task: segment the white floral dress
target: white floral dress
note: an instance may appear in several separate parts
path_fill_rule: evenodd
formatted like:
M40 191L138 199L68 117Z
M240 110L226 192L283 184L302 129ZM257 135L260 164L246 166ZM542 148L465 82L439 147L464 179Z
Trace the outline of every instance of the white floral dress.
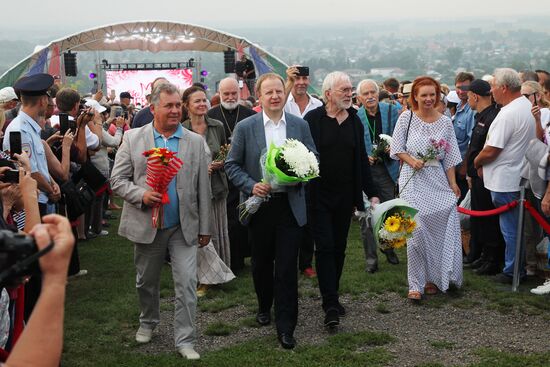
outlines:
M413 233L413 237L407 241L408 271L409 290L423 293L426 283L432 282L443 292L448 289L450 283L460 286L463 280L462 269L462 252L461 237L457 207L457 199L449 185L445 170L460 163L461 157L451 120L443 115L433 123L426 123L413 113L407 138L407 128L411 112L405 112L400 117L394 130L390 153L391 158L399 159L395 154L406 153L418 158L419 153L424 154L430 145L430 139L444 139L450 143L450 148L440 163L426 165L411 178L415 171L407 164L403 164L399 180L399 187L403 188L400 197L407 201L411 206L419 210L416 219L418 227Z

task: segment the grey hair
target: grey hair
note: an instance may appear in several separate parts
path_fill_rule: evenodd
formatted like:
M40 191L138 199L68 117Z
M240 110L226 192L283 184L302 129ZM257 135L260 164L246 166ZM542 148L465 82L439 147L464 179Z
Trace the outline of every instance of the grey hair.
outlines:
M521 90L521 86L522 84L521 79L518 72L513 69L509 68L497 68L494 73L494 84L497 86L505 86L513 92L517 92Z
M152 92L151 97L151 104L157 106L160 101L160 97L161 93L166 93L171 95L175 93L180 94L178 87L173 84L169 83L163 83L156 85Z
M373 85L374 85L376 93L379 94L380 90L379 86L378 85L375 80L369 79L363 79L365 80L361 80L357 85L356 90L357 94L360 94L361 92L361 87L365 84L370 83Z
M349 75L345 73L339 71L335 71L328 74L323 81L322 86L322 98L325 102L326 104L326 97L325 95L326 91L331 90L337 82L341 80L348 81L351 83Z

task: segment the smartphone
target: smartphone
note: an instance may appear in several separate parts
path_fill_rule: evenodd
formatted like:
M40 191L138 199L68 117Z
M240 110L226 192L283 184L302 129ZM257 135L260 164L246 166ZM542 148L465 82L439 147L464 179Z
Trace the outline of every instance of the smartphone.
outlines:
M1 179L2 182L7 183L19 183L19 170L15 169L11 169L9 170L4 172L3 176Z
M309 67L305 66L297 66L298 72L297 76L309 76Z
M128 111L125 111L124 114L124 119L127 120L129 115L128 116Z
M533 106L537 106L538 105L537 100L537 93L533 93L533 99L534 97L533 102Z
M12 159L14 158L14 154L21 154L22 152L21 132L19 131L12 131L9 138L10 144L10 155Z
M67 113L59 113L59 121L60 133L63 137L65 134L69 129L69 117Z
M0 167L9 167L13 169L17 169L16 168L15 164L11 161L7 159L0 159Z
M115 117L119 117L122 116L123 112L121 107L116 107L115 112Z

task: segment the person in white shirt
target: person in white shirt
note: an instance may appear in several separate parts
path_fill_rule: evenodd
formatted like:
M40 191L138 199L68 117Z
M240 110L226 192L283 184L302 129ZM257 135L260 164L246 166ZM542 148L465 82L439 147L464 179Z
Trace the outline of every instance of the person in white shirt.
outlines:
M301 75L297 66L292 66L287 69L287 80L285 84L285 88L288 94L288 97L284 107L284 111L303 118L308 112L317 108L323 105L321 101L316 98L311 96L307 91L310 84L310 80L309 75ZM314 249L314 241L307 223L305 233L300 245L299 254L299 260L298 264L300 272L306 277L313 278L317 275L312 265ZM308 190L306 185L306 192Z
M309 75L301 75L297 66L292 66L287 69L287 79L285 86L286 91L290 91L284 109L285 113L290 113L302 118L308 112L322 106L322 102L316 98L307 93L308 88L310 84L310 80Z
M535 136L535 120L531 112L531 102L521 94L521 80L519 75L514 69L502 68L495 71L494 78L491 82L491 91L496 102L503 106L489 129L485 146L474 161L474 165L480 177L484 179L485 187L491 191L491 197L496 208L515 200L519 199L520 181L520 173L523 159L529 143ZM503 283L511 283L515 260L515 251L519 213L519 208L516 207L500 215L499 222L506 246L505 253L505 265L502 273L496 275L496 280ZM520 275L525 275L524 265L520 263Z

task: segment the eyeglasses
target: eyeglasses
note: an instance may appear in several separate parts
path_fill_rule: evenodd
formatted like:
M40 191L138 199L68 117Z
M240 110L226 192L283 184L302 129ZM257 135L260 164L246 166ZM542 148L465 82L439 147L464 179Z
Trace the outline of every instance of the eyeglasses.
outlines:
M349 94L353 92L353 88L345 88L343 89L336 89L334 90L340 92L344 94Z

